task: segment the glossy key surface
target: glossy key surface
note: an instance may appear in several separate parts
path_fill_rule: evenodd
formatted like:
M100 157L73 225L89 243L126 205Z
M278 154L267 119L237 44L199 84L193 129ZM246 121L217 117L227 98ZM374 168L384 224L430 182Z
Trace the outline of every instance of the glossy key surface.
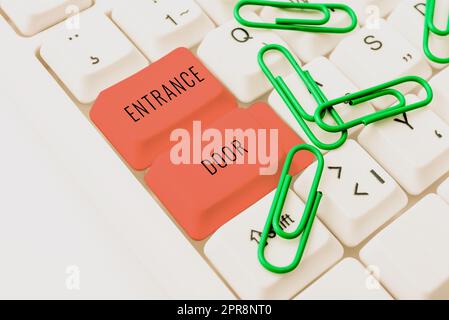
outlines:
M237 102L228 91L188 49L179 48L169 54L133 76L102 92L94 105L90 114L92 120L122 156L134 169L141 170L149 167L152 161L159 154L170 147L170 137L172 130L180 128L192 128L192 120L198 120L205 124L209 123L237 106Z
M277 185L286 154L294 146L303 142L266 104L260 103L246 109L238 109L220 119L206 130L202 130L204 142L198 141L197 136L193 136L191 150L197 145L203 146L199 159L194 160L195 154L191 155L190 164L175 164L180 148L176 147L156 160L145 176L145 182L192 239L201 240L207 237L229 220L270 192L274 190ZM296 156L291 171L294 175L314 161L309 153ZM212 150L206 150L211 142L217 147ZM229 134L232 129L236 135ZM196 127L195 132L201 132Z

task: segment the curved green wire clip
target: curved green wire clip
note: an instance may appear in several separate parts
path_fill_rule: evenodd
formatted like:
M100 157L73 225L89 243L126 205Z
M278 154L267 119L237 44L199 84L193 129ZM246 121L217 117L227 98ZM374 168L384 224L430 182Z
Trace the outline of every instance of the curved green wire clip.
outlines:
M234 11L234 18L241 24L248 27L257 28L272 29L291 30L308 32L331 33L346 33L355 29L357 25L357 17L354 11L349 6L342 4L314 4L299 2L297 3L265 0L241 0L236 5ZM284 9L294 9L306 12L317 11L322 13L322 17L317 19L302 19L280 18L276 18L274 23L255 22L246 20L240 15L240 9L247 5L266 6ZM351 17L351 24L345 27L328 27L323 26L330 21L331 15L333 10L338 10L346 12Z
M263 230L258 248L258 258L263 267L274 273L283 274L293 271L299 264L302 258L311 230L322 195L318 190L324 166L324 159L319 149L310 145L304 144L295 147L290 151L286 159L280 180L270 210L268 217ZM317 159L317 168L316 172L300 223L295 231L288 233L284 231L280 225L281 216L292 179L292 177L289 173L294 156L299 152L304 150L313 153ZM298 249L292 262L286 266L276 266L267 261L265 254L265 250L269 234L273 229L279 237L288 240L292 240L301 237L299 241Z
M446 29L441 30L435 25L434 21L436 2L436 0L427 0L426 6L426 10L424 28L423 46L425 54L431 61L442 64L446 64L449 63L449 57L445 58L438 57L434 55L430 49L429 45L430 33L440 36L449 36L449 17L448 22Z
M283 46L276 44L271 44L263 47L259 52L258 58L259 64L264 73L290 110L296 120L312 143L322 150L333 150L338 148L344 144L348 137L348 131L343 131L338 141L328 144L321 142L315 135L305 121L311 122L315 121L314 116L307 113L298 101L281 76L275 77L266 64L264 60L265 54L269 51L277 51L283 54L293 67L296 72L304 83L319 106L320 105L327 102L327 99L308 71L304 72L288 49ZM334 121L338 124L343 125L344 122L336 111L330 108L330 113Z
M343 132L359 125L367 125L387 118L396 116L428 105L433 99L433 92L431 87L426 80L417 76L405 76L368 89L357 92L332 100L326 102L318 106L314 115L315 121L323 130L330 132ZM335 125L328 124L323 119L323 112L330 110L335 110L334 106L344 103L349 103L350 106L356 106L362 103L385 96L394 96L398 101L398 103L384 110L377 111L371 114L343 123L338 123ZM405 97L401 92L390 87L396 86L408 82L415 82L421 85L425 90L427 94L426 98L417 102L411 104L407 104Z

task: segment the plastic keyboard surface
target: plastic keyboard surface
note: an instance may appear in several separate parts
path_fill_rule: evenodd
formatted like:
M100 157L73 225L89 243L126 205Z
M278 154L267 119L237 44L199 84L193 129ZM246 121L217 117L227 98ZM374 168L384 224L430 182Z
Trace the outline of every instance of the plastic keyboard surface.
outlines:
M24 5L29 1L3 0L0 5L3 15L17 35L30 43L40 64L45 67L63 91L102 134L129 168L129 174L145 186L149 198L157 200L202 256L239 298L324 298L391 299L426 298L449 299L449 141L449 66L432 64L422 53L419 30L412 29L423 20L422 1L404 0L345 0L340 2L353 6L359 18L359 28L346 35L327 35L260 30L240 26L231 16L235 1L221 0L134 1L51 1L33 1L33 5ZM324 195L305 255L304 266L290 274L272 275L257 263L257 245L286 154L292 146L302 143L305 137L257 65L257 53L267 42L288 45L327 93L338 96L405 75L418 75L429 80L436 93L431 107L350 132L351 139L341 149L325 152L326 166L321 187ZM295 182L290 190L288 203L282 213L285 229L291 228L297 222L311 182L312 158L300 154L294 165ZM271 68L286 78L299 95L308 95L282 59L274 55L266 59ZM390 106L391 101L381 99L343 115L348 118ZM260 21L273 19L275 11L254 9L245 14ZM281 254L290 255L291 247L273 234L267 247L278 246ZM422 95L414 86L403 87L413 101ZM448 52L447 42L434 41L437 52ZM250 141L263 144L263 154L257 154ZM327 133L323 140L336 141L339 135ZM303 98L312 112L315 107L308 96ZM282 262L284 258L271 251L272 257ZM267 174L262 171L271 165L276 168ZM186 136L191 145L179 145ZM227 129L233 131L229 139L225 139ZM211 142L215 148L202 152ZM375 16L365 14L375 7ZM417 234L426 241L417 241Z

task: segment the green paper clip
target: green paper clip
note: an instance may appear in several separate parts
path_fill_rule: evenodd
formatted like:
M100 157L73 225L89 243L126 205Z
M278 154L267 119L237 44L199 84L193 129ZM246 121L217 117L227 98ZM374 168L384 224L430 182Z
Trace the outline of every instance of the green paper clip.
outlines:
M322 196L318 189L324 166L324 159L319 149L310 145L303 144L295 147L289 152L284 165L281 177L269 213L268 217L263 230L258 248L258 259L262 266L273 273L284 274L293 271L299 264L302 258ZM317 159L317 168L316 172L300 223L294 232L288 233L281 229L280 222L281 216L292 179L292 177L289 173L294 156L301 151L308 151L314 154ZM287 240L292 240L301 237L294 259L289 265L281 267L275 266L267 261L265 254L265 250L269 235L272 229L276 232L277 236Z
M346 131L358 125L367 125L387 118L396 116L428 105L433 99L433 92L431 87L426 80L417 76L405 76L383 84L351 94L332 100L326 102L320 105L316 110L314 118L316 123L324 130L330 132L337 132ZM335 111L334 106L345 103L351 106L356 106L362 103L386 96L393 96L398 100L397 104L384 110L377 111L371 114L343 123L338 123L335 125L325 123L323 119L323 113L329 109ZM396 86L407 82L416 82L424 88L427 94L426 98L420 101L411 104L407 104L405 97L401 92L390 87Z
M423 46L426 56L432 61L441 64L445 64L449 63L449 58L443 58L435 56L430 49L429 44L430 37L430 33L440 36L449 36L449 17L448 22L446 29L441 30L435 25L434 21L436 2L436 0L427 0L426 6L426 10L424 28Z
M271 44L263 47L259 52L258 58L259 64L264 73L290 110L296 120L312 143L322 150L333 150L338 148L344 144L348 137L348 132L342 132L341 136L336 142L328 144L320 141L311 130L306 121L312 122L315 121L314 115L311 115L306 112L284 81L281 76L275 77L266 64L264 60L264 55L269 51L277 51L283 54L290 63L294 69L306 86L317 103L319 105L327 102L327 99L308 71L304 72L288 49L283 46L276 44ZM334 121L338 124L343 125L343 121L337 112L331 108L330 113Z
M245 26L254 28L273 29L289 30L322 33L346 33L355 29L357 25L357 17L354 11L349 6L342 4L314 4L299 2L294 3L290 2L273 1L265 0L241 0L236 5L234 11L234 17L239 23ZM265 6L286 9L292 9L301 10L305 12L313 11L322 13L322 17L317 19L300 19L276 18L274 23L255 22L246 20L240 15L241 8L248 5ZM346 12L351 17L351 24L345 27L328 27L323 26L330 21L331 15L333 10L338 10Z

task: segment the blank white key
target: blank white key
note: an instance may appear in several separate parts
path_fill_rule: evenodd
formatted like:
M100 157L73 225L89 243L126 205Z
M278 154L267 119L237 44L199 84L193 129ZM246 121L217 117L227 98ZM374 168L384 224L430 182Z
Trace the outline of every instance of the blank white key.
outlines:
M387 82L406 75L416 75L428 79L432 72L431 68L427 63L421 51L415 48L397 32L390 27L385 20L381 20L378 29L370 29L365 27L343 39L331 55L330 60L348 76L359 88L364 89ZM384 97L373 102L374 106L378 108L384 108L393 103L394 99L390 97ZM406 85L402 85L398 88L406 94L417 86L413 83L407 83Z
M371 270L366 269L358 260L351 258L346 258L326 273L313 284L296 297L295 300L391 300L392 298L385 290L378 281L371 273Z
M266 44L280 44L286 46L285 42L277 35L274 32L261 29L254 29L243 27L235 21L229 21L218 28L210 32L199 46L198 51L198 55L208 67L230 90L240 101L248 103L256 99L269 91L272 87L259 66L257 58L259 50ZM274 74L285 76L289 69L288 63L282 55L274 53L267 53L265 56L265 61ZM250 12L247 16L254 21L260 21L256 14Z
M285 30L275 30L289 45L300 59L305 62L309 62L316 57L326 55L332 51L342 38L347 36L347 34L334 34L316 33ZM261 12L260 17L267 22L274 22L276 18L309 19L319 19L323 14L316 12L307 12L296 10L288 10L271 7L266 6ZM345 27L351 24L350 16L346 13L340 10L339 10L332 13L330 21L324 26L329 27ZM322 3L322 0L312 0L308 3ZM289 2L289 0L282 0L285 2Z
M82 10L92 5L92 0L35 0L31 1L27 0L2 0L0 3L1 8L9 17L22 34L26 36L31 36L65 19L65 18L78 13Z
M339 149L329 152L325 157L325 169L320 184L320 190L324 193L318 211L318 216L336 235L345 245L352 247L356 246L385 223L406 206L408 199L406 195L394 180L353 140L349 141ZM315 175L316 163L303 173L294 184L294 190L305 200Z
M423 45L423 26L425 18L425 12L426 8L425 1L421 0L403 0L392 13L388 18L388 22L395 30L400 32L409 42L417 48L421 49ZM433 53L440 57L449 57L449 38L431 35L430 40L430 47ZM435 16L435 22L438 23L444 16L444 29L446 26L448 13L449 11L449 2L437 1L437 8ZM426 60L434 67L440 69L445 67L447 65L432 62L428 59Z
M359 142L400 184L407 192L416 195L421 193L444 174L449 171L449 126L430 110L422 109L382 121L365 128L359 136ZM407 96L407 101L412 102L419 99L415 96Z
M434 96L431 109L440 116L444 120L449 124L449 92L448 88L449 80L449 67L447 67L431 79L429 82L433 90ZM424 89L420 91L419 96L423 98L426 94Z
M435 194L429 194L375 237L361 250L360 255L363 262L368 265L376 266L378 270L378 276L381 282L397 299L449 299L449 234L448 230L449 222L449 205Z
M438 194L449 203L449 179L446 180L446 181L439 186L438 190Z
M321 223L318 219L315 220L302 261L299 267L290 273L282 275L272 273L263 268L257 257L258 244L274 195L273 191L217 231L207 243L205 247L205 254L215 267L241 298L246 299L287 299L292 297L312 281L338 261L343 256L343 248L339 243ZM266 257L272 264L285 265L290 264L297 250L299 240L284 240L271 233L266 250ZM281 221L288 231L293 231L297 226L304 207L302 201L290 190L287 198Z
M67 30L63 25L59 26L55 32L47 35L43 42L40 52L41 56L50 67L78 100L83 103L92 103L101 91L135 73L148 65L147 61L120 31L114 25L106 16L87 11L80 15L84 26L78 30Z
M196 0L198 3L213 21L218 25L220 25L232 19L233 19L233 14L234 8L236 4L239 0ZM242 13L247 12L253 11L254 7L248 6L243 9Z
M327 58L321 57L312 61L304 66L304 70L308 70L328 99L333 99L358 90ZM284 79L286 83L299 102L308 113L313 115L317 106L317 103L307 89L303 82L295 72ZM269 97L268 102L279 116L305 141L310 143L310 140L304 132L278 93L274 90ZM355 108L345 107L337 107L343 120L348 121L365 115L374 111L374 109L368 102ZM340 138L340 134L330 133L326 132L312 122L308 124L312 131L318 139L324 143L332 143L336 141ZM354 133L360 128L354 128L349 131L350 135ZM326 120L332 122L327 115Z
M371 26L376 27L377 23L380 18L384 17L393 10L400 0L341 0L337 2L348 4L356 12L359 19L359 22L363 25Z
M185 47L190 48L198 44L204 37L214 26L212 22L196 3L192 0L161 0L157 1L139 0L133 0L132 4L126 1L119 2L114 8L112 12L112 18L120 27L144 53L151 61L155 61L178 47Z

